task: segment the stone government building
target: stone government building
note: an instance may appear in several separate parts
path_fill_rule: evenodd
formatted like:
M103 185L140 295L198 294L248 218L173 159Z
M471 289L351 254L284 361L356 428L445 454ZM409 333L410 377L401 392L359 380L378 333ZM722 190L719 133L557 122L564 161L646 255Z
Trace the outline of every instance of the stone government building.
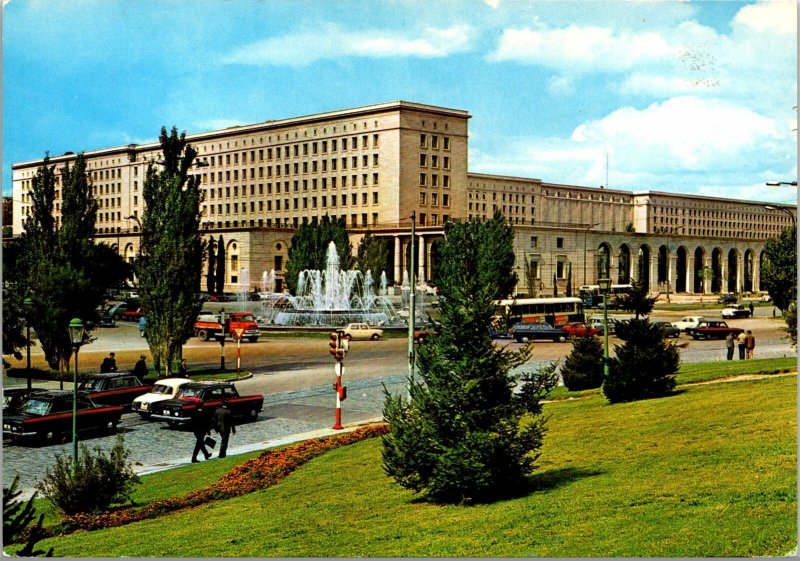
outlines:
M199 154L194 170L204 192L201 226L205 239L223 239L226 249L226 290L238 291L258 286L263 271L275 270L277 292L281 290L290 240L298 225L317 222L324 216L345 219L354 249L367 231L390 241L388 280L399 285L408 266L412 211L416 213L416 277L431 284L437 260L436 244L449 220L491 217L499 209L514 228L520 294L527 291L525 262L534 274L536 294L564 293L570 274L573 289L608 275L616 284L642 277L653 292L705 293L759 291L764 242L797 219L795 206L662 192L639 192L551 183L537 179L480 174L468 172L468 111L399 101L186 135ZM138 221L144 211L142 191L147 165L161 160L160 144L128 145L85 152L93 190L99 204L95 237L114 247L129 261L134 261L139 245ZM13 234L18 235L31 211L30 184L43 160L13 163ZM59 179L60 167L76 158L73 152L50 158ZM61 200L56 186L55 214L58 221Z

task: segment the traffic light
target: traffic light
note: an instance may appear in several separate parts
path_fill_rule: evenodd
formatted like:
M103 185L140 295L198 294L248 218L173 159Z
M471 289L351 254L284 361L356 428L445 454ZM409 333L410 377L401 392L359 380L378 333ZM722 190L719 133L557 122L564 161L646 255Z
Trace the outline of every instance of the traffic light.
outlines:
M339 357L339 352L340 342L339 335L335 332L330 333L329 351L331 355L338 359Z

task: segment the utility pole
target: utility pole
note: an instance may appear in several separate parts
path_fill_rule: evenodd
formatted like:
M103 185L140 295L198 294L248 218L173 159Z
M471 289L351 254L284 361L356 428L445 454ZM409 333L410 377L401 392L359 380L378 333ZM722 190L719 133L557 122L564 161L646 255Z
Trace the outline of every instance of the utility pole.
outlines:
M414 335L415 329L415 286L416 284L414 266L414 257L415 247L414 243L415 235L416 212L412 210L411 217L411 236L409 256L409 282L410 286L409 303L408 338L408 362L410 379L413 381L414 377L415 367Z

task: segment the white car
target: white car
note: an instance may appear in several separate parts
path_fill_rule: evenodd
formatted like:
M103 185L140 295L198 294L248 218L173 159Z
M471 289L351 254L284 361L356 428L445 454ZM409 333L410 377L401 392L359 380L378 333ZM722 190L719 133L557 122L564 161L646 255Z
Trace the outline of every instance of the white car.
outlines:
M154 385L151 391L134 399L132 403L132 411L136 412L144 419L149 418L154 403L174 398L179 388L185 384L192 382L192 380L185 378L165 378L167 379L158 380Z
M383 337L383 329L371 327L366 323L350 323L344 329L344 336L349 340L377 340Z
M747 318L752 316L749 308L742 304L734 304L727 307L721 311L721 317L724 319Z
M772 298L767 292L760 297L760 301L763 302L771 302L772 300Z
M695 328L705 319L700 316L687 316L682 318L678 321L671 323L678 329L683 332L690 328Z

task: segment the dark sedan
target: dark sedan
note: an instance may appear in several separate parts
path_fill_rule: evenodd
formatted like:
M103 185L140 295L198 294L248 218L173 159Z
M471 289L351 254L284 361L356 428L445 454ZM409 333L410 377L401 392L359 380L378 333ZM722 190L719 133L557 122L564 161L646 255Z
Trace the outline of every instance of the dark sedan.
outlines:
M3 388L2 392L3 402L3 407L2 414L4 418L11 414L15 413L22 403L29 397L34 394L45 392L47 390L40 388Z
M148 392L152 389L153 385L145 385L133 374L120 372L94 375L87 378L81 383L78 390L87 395L97 404L114 405L122 405L130 409L132 403L135 398Z
M3 417L3 435L15 441L24 441L37 440L47 442L58 442L72 433L73 392L56 390L36 393L24 401L15 414ZM86 395L77 394L76 428L78 432L99 431L115 431L124 409L119 406L100 406L93 403Z
M557 328L543 322L537 322L533 323L519 323L514 325L509 331L509 335L514 338L517 342L526 343L537 339L542 340L550 340L556 342L563 342L567 340L568 335L563 329Z
M652 324L659 327L662 331L665 337L679 338L681 330L675 326L671 323L666 321L653 321Z

